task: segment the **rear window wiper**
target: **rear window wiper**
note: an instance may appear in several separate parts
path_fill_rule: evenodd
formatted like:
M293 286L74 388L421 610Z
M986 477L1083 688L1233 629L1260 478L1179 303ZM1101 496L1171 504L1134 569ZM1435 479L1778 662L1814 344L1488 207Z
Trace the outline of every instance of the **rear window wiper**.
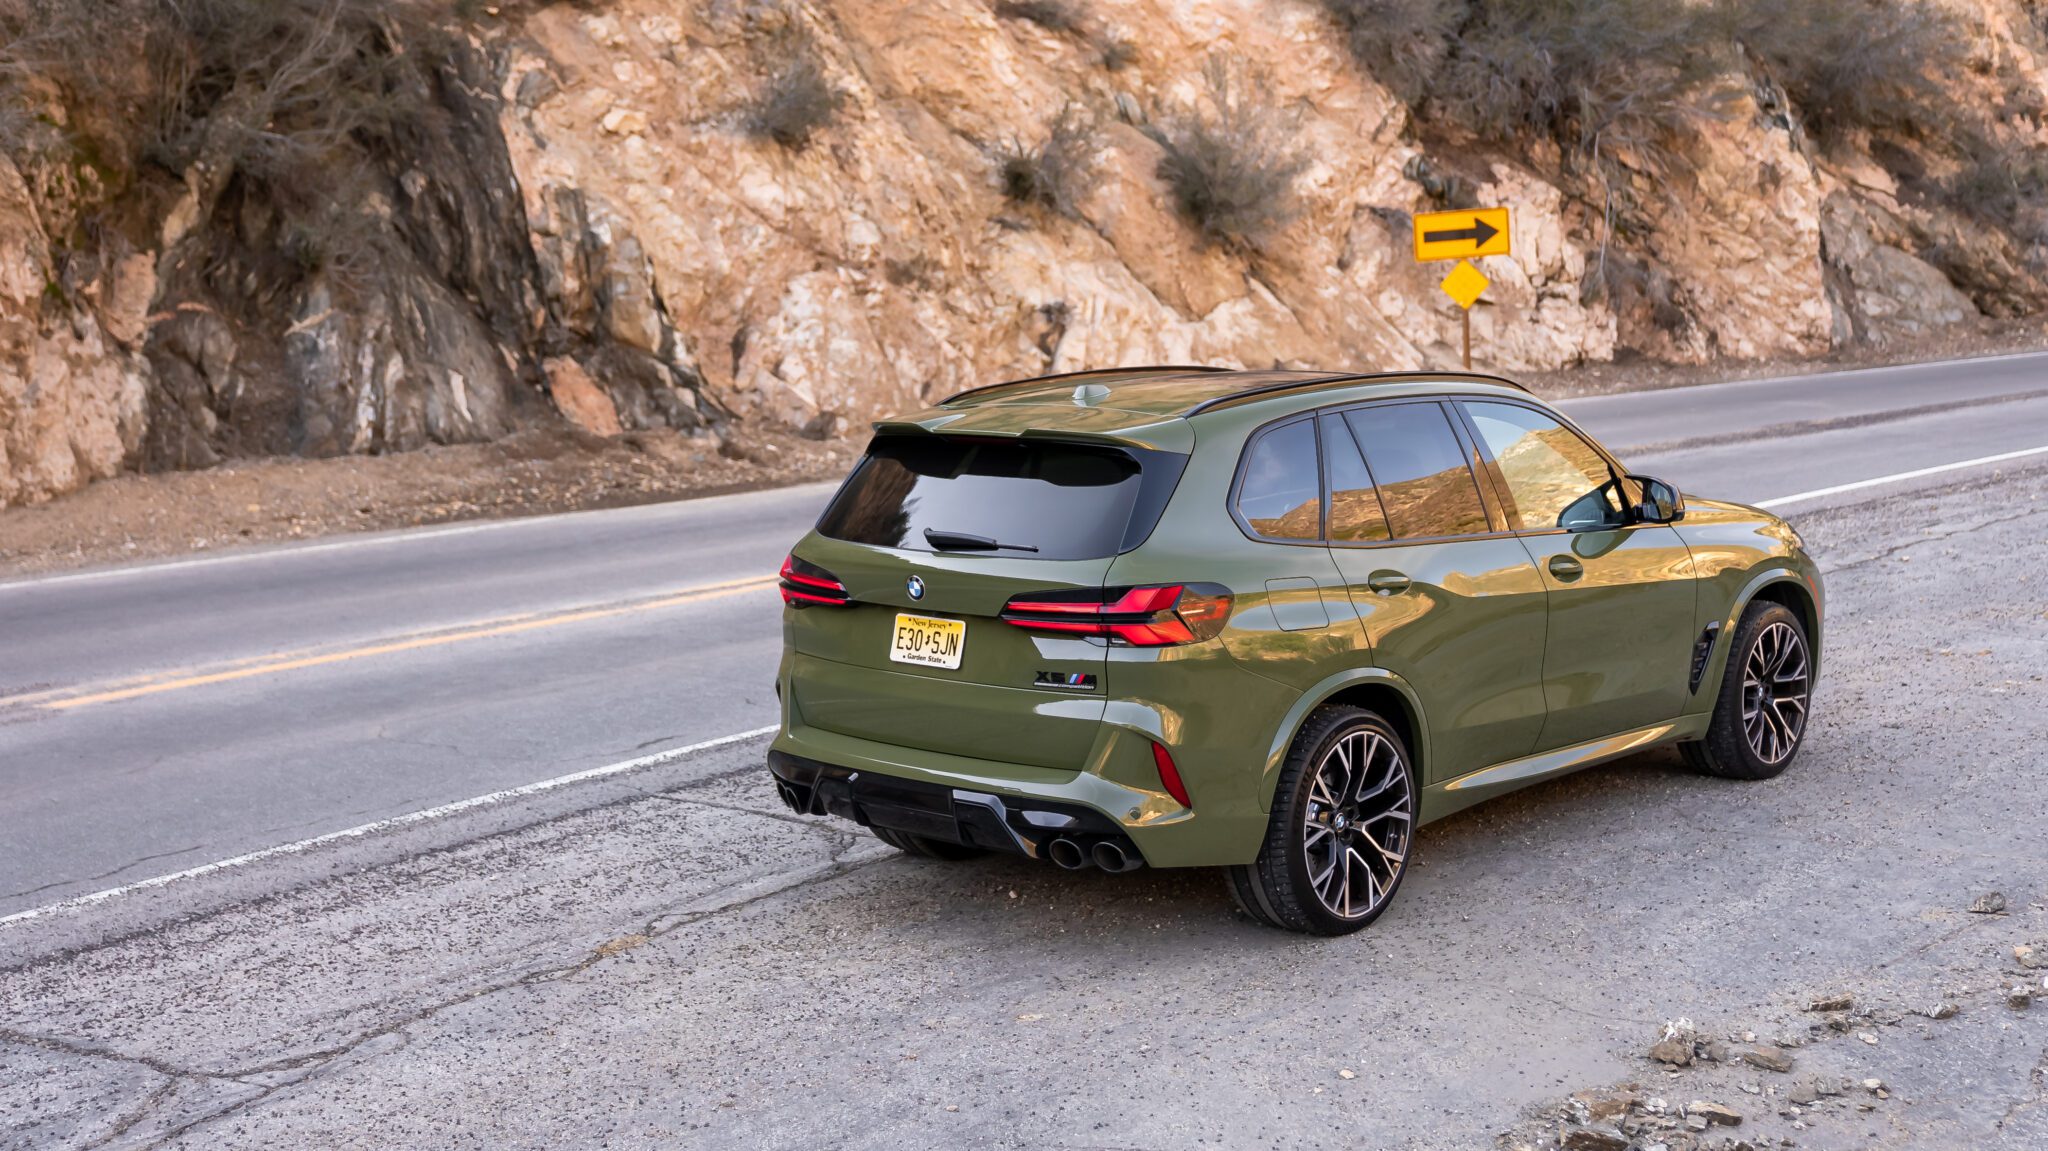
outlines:
M1036 553L1039 549L1034 546L1003 543L989 537L959 532L928 528L922 532L928 545L941 550L1008 550Z

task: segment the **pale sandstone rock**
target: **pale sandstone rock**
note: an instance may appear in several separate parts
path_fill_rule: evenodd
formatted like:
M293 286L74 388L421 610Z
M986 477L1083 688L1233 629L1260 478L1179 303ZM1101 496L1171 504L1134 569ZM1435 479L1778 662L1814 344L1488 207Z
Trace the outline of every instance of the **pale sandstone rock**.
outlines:
M611 399L574 360L563 357L548 359L544 365L551 397L559 411L573 424L586 431L601 435L619 435L622 430L616 406Z
M48 246L28 190L15 166L0 156L0 505L39 501L115 474L142 435L146 394L140 365L103 337L99 323L90 315L44 297L53 277Z
M150 253L132 253L115 263L108 276L109 281L100 313L100 320L106 334L129 350L138 350L147 335L149 311L155 299L158 285L154 255Z
M1507 369L1548 368L1574 363L1612 359L1616 344L1615 319L1604 305L1588 307L1580 302L1580 285L1587 271L1588 254L1569 230L1576 214L1559 189L1524 171L1499 163L1493 165L1493 180L1479 191L1482 202L1512 205L1512 256L1481 261L1482 269L1493 282L1482 305L1474 311L1475 343L1488 362ZM1438 329L1447 347L1454 335L1448 327Z
M1136 130L1103 118L1103 180L1076 223L1038 218L1002 201L986 149L1001 140L1035 138L1069 98L1090 98L1095 69L1086 49L1063 38L1032 35L969 0L835 6L832 24L810 28L847 108L820 143L796 155L745 136L728 119L747 78L761 71L743 25L629 0L610 24L543 11L527 29L562 71L615 78L615 52L631 53L643 73L677 37L693 45L692 68L679 74L669 105L700 112L649 125L644 138L666 158L658 197L620 149L590 146L610 105L582 99L554 100L532 111L532 134L548 147L513 147L529 208L544 208L555 188L574 187L591 202L628 210L668 313L692 349L738 348L733 356L700 356L708 384L733 407L803 424L822 409L868 418L1000 376L1149 359L1409 367L1427 362L1424 353L1375 306L1373 269L1397 252L1389 238L1384 261L1352 261L1355 214L1369 201L1412 207L1398 105L1359 74L1310 9L1258 20L1243 3L1131 5L1117 17L1136 39L1162 45L1151 77L1129 68L1116 78L1150 108L1191 100L1205 54L1220 46L1288 64L1278 98L1306 106L1303 147L1322 159L1302 187L1312 210L1258 258L1198 244L1156 179L1157 147ZM1526 338L1529 363L1555 359L1558 337ZM909 277L889 271L912 262L943 274Z
M651 354L660 354L666 325L657 309L647 261L638 241L630 235L617 236L605 250L604 279L604 322L607 332L620 343Z
M600 15L545 8L524 29L541 54L513 59L507 91L535 67L552 69L570 96L508 113L507 131L539 249L558 243L558 200L572 194L644 251L650 288L714 394L732 409L804 425L824 410L869 419L988 379L1143 360L1403 368L1456 362L1459 311L1436 287L1447 266L1416 266L1409 251L1409 215L1435 206L1402 171L1416 150L1404 135L1407 111L1359 70L1316 7L1235 0L1120 0L1090 13L1147 48L1139 63L1113 75L1099 70L1088 45L997 15L981 0L848 0L823 19L814 8L728 3L681 11L659 0L618 0ZM1836 336L1819 219L1825 184L1789 129L1742 94L1732 116L1685 143L1702 170L1699 180L1649 194L1652 254L1686 321L1677 331L1622 327L1606 300L1581 298L1588 271L1601 256L1602 222L1573 195L1515 164L1495 163L1476 195L1515 207L1515 254L1482 262L1494 284L1472 316L1479 364L1522 371L1610 359L1624 343L1681 360L1823 352ZM1158 146L1127 122L1199 100L1202 62L1221 49L1265 68L1268 97L1301 113L1299 144L1314 164L1299 180L1304 214L1256 256L1200 243L1157 179ZM1100 124L1100 180L1076 221L1054 220L1002 200L988 152L1001 141L1035 139L1068 100L1088 106ZM770 64L761 54L790 20L809 34L846 106L813 147L792 154L739 130L738 111ZM1955 310L1913 274L1907 301L1872 300L1886 332L1923 313L1934 323ZM644 90L634 101L674 109L618 145L625 115L611 88ZM645 308L609 310L613 338L644 347L653 328ZM579 270L562 265L563 290L575 294Z
M1873 233L1880 225L1845 192L1838 190L1829 195L1817 220L1831 264L1839 270L1841 283L1835 298L1850 339L1882 344L1912 338L1979 314L1975 304L1932 266L1897 247L1881 242Z
M1767 116L1747 91L1737 94L1726 117L1697 133L1690 146L1698 178L1682 183L1670 197L1652 197L1650 247L1686 291L1694 327L1668 349L1673 358L1702 361L1714 355L1737 358L1816 354L1830 347L1832 317L1822 264L1818 215L1823 193L1810 161L1797 149L1788 129Z
M644 113L621 106L610 109L602 118L600 124L605 132L623 136L637 135L646 131L648 127L648 120Z

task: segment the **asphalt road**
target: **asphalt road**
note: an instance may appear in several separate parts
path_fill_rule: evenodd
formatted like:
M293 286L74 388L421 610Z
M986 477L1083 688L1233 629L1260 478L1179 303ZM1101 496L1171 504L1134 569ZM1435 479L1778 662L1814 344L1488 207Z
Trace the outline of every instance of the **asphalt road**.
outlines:
M1831 571L1830 669L1809 753L1785 781L1743 790L1694 778L1657 755L1543 786L1425 831L1419 871L1375 930L1335 945L1262 934L1232 917L1212 875L1071 876L1000 861L920 868L836 827L782 815L759 778L760 739L663 756L771 723L777 607L767 576L828 493L819 488L376 537L0 585L0 1144L445 1145L675 1144L711 1146L1047 1146L1330 1145L1367 1130L1364 1146L1475 1146L1565 1091L1637 1075L1649 1031L1669 1017L1804 1038L1799 995L1852 980L1881 1014L1855 1024L1880 1042L1825 1041L1800 1058L1819 1070L1906 1076L1912 1100L1799 1132L1802 1146L2048 1146L2048 1007L2002 1015L2000 947L2048 934L2042 669L2048 668L2048 452L1783 504ZM1761 502L2048 445L2048 356L1585 399L1566 407L1635 466L1696 493ZM419 820L408 815L623 762L640 766ZM1670 1087L1745 1096L1748 1079L1716 1067ZM1949 995L1966 1005L1958 1021L1919 1024L1905 1009ZM2008 893L2008 916L1962 913L1979 886Z
M0 589L0 916L138 880L771 723L778 603L766 578L830 493L822 485L697 501L369 537L1 584ZM1701 494L1753 502L2048 444L2048 355L1587 398L1565 407L1634 466ZM1966 473L1943 473L1894 487L1950 482ZM1784 509L1812 512L1825 498Z

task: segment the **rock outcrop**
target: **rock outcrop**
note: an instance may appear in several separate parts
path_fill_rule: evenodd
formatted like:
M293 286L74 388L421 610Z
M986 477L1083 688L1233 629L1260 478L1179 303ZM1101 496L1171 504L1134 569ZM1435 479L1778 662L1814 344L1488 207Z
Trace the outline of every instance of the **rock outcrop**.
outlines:
M1822 154L1768 76L1731 70L1722 113L1671 143L1683 180L1629 154L1617 161L1629 205L1539 141L1512 153L1420 133L1409 108L1358 66L1322 5L1298 0L1101 0L1072 28L1046 27L982 0L567 0L507 5L445 30L409 98L432 105L445 126L438 138L378 152L367 178L344 184L353 250L295 263L291 214L237 189L227 165L197 163L176 178L100 148L0 161L0 504L41 499L125 468L203 467L236 455L390 452L560 422L601 434L664 426L713 435L731 419L777 421L824 437L989 379L1140 361L1410 368L1455 361L1459 316L1408 248L1415 212L1484 201L1515 208L1514 255L1485 262L1494 285L1473 315L1477 358L1500 370L1554 369L1631 352L1676 361L1813 355L1854 342L1901 342L1971 317L2035 312L2047 297L2039 242L1985 231L1903 189L1863 144ZM1237 61L1264 100L1294 116L1299 213L1263 243L1215 243L1183 219L1161 178L1156 123L1200 105L1205 61ZM1069 107L1092 121L1092 178L1067 215L1005 199L997 153L1040 138ZM2048 106L2041 31L2018 0L1969 5L2001 83ZM828 120L796 145L752 129L750 108L794 50L811 58L831 97ZM58 123L105 124L54 86L34 93ZM118 227L81 227L113 195L128 196Z
M116 474L142 440L147 388L144 369L132 350L141 329L147 293L136 281L148 275L147 267L119 268L104 293L98 314L108 317L104 328L94 309L63 299L65 288L51 255L36 206L16 167L0 156L0 506L37 499Z

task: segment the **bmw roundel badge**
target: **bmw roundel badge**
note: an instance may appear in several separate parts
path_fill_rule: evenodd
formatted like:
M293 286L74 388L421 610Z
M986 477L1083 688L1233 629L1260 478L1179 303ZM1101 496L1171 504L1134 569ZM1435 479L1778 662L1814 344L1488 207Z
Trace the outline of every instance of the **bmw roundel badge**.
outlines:
M924 581L920 576L912 575L906 580L906 589L911 599L920 600L924 597L926 586Z

